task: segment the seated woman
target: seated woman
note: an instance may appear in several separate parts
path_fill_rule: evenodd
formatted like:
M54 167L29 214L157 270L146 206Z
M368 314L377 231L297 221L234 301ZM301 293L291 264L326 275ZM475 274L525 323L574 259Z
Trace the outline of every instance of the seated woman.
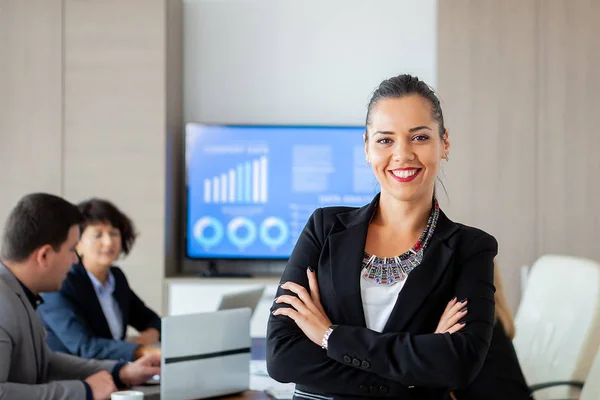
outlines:
M473 382L466 389L454 392L454 400L477 400L481 399L492 400L502 400L506 399L517 400L528 400L532 399L530 391L523 374L512 342L515 332L514 321L505 296L499 271L496 265L494 276L496 290L495 295L495 302L496 318L490 347L481 370Z
M151 345L159 342L161 325L160 317L145 305L130 287L122 270L113 265L121 254L128 255L136 237L133 222L109 201L99 199L92 199L77 205L85 218L81 226L81 238L76 248L81 261L71 268L59 292L43 294L44 304L39 307L39 311L48 333L47 342L50 349L87 358L124 360L131 361L149 353L157 353L161 351ZM126 330L129 325L140 331L140 336L133 342L124 341Z

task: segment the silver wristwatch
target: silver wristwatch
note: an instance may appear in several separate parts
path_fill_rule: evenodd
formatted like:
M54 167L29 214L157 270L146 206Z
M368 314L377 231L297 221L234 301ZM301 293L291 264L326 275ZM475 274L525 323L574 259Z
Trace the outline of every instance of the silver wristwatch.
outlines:
M326 350L328 349L328 340L330 336L333 331L337 326L338 325L331 325L325 332L323 338L322 337L321 347Z

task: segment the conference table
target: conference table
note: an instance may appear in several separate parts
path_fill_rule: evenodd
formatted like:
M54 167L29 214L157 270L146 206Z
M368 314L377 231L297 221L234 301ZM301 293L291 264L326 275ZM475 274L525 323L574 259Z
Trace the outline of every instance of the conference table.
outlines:
M270 400L270 398L265 392L253 390L249 390L242 393L220 397L215 397L211 399L234 400ZM138 390L144 392L144 400L160 400L160 387L157 385L153 386L144 386L132 388L135 390Z

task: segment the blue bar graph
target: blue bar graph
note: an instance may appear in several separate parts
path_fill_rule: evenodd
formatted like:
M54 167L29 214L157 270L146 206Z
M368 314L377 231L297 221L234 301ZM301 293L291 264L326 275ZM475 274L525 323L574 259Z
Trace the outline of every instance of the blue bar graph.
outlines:
M246 162L244 168L245 166L244 187L244 201L248 203L251 201L251 164L250 162Z
M238 164L236 168L237 178L237 189L236 200L239 204L240 203L244 201L243 191L244 189L243 168L242 164Z
M268 162L267 157L263 156L256 159L240 163L226 171L209 178L204 178L204 193L203 198L205 203L217 203L215 204L230 203L263 204L267 202L268 196Z

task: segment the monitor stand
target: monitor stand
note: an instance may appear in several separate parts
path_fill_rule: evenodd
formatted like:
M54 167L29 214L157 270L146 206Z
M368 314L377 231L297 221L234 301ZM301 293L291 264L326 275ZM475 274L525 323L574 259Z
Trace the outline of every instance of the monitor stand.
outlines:
M200 277L219 278L250 278L253 276L248 273L229 273L219 272L216 260L212 260L208 262L208 268L204 271L200 273Z

